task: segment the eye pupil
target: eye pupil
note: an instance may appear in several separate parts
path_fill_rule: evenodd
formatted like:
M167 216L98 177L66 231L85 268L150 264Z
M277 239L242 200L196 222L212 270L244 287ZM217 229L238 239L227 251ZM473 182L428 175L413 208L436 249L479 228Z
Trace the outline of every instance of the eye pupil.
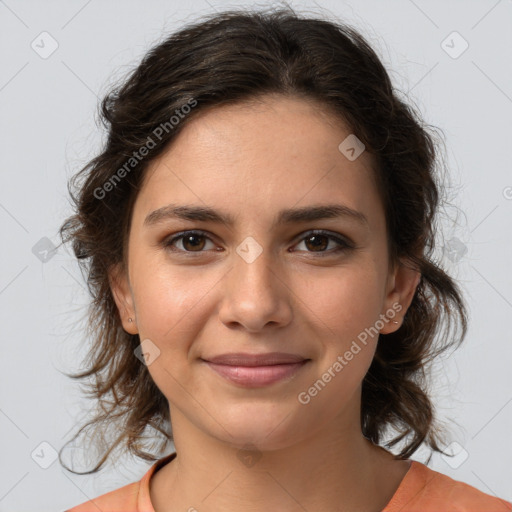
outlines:
M327 237L324 235L314 235L307 237L306 244L307 246L310 242L309 241L313 240L313 242L312 247L318 249L318 248L323 249L325 249L328 245Z
M204 245L205 241L203 236L198 235L190 235L183 237L183 244L185 248L187 248L187 244L191 243L191 246L196 249L198 248L201 249L205 246ZM195 238L196 242L196 243L192 242ZM200 239L199 243L197 240Z

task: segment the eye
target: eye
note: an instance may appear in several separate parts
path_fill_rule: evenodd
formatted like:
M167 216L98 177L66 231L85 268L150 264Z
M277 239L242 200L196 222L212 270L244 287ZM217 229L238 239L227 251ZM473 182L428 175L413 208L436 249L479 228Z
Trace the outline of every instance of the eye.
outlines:
M302 237L301 241L296 247L303 243L306 248L306 252L312 253L316 253L320 256L326 256L353 248L353 244L329 232L321 230L314 230L307 233ZM173 252L192 253L201 253L208 249L207 244L209 242L213 245L209 249L214 249L215 245L212 240L204 231L192 230L178 233L162 243L164 246ZM329 250L329 245L334 245Z
M317 253L321 253L321 256L328 255L353 248L353 245L338 236L322 230L314 230L302 237L303 242L301 241L296 247L300 246L302 242L305 246L308 252ZM330 242L334 242L334 247L329 250L325 250L329 247Z
M213 244L212 240L202 231L187 231L178 234L165 242L164 245L171 250L175 251L190 252L203 252L207 241ZM176 240L181 244L182 248L174 248Z

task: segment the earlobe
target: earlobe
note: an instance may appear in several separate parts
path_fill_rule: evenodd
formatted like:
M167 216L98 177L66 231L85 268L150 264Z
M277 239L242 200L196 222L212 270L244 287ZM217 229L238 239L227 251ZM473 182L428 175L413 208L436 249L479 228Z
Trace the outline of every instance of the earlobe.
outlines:
M132 295L128 279L126 272L122 270L120 264L112 266L108 273L111 292L117 307L122 324L125 331L131 334L137 334L138 332Z
M380 331L382 335L397 331L401 326L405 315L412 301L421 279L421 273L417 270L401 262L397 266L394 272L390 277L387 294L385 302L385 309L382 313L388 320Z

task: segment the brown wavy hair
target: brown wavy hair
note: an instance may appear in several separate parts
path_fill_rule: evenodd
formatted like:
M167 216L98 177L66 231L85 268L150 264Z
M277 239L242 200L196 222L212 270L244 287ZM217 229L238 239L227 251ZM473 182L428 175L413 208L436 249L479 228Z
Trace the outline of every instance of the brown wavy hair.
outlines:
M98 471L117 447L127 449L131 454L153 463L172 439L168 402L134 352L140 343L139 336L125 332L109 285L108 270L118 263L125 264L132 209L149 163L165 150L187 123L206 109L250 100L269 93L314 100L345 122L375 158L375 174L385 209L390 263L408 261L422 276L400 330L384 335L362 384L361 422L363 436L379 445L391 431L395 434L384 446L404 445L395 458L409 458L423 442L432 450L441 452L442 433L428 391L428 366L442 352L461 343L467 332L467 310L457 285L433 258L441 194L447 189L442 184L438 133L423 122L410 100L402 102L379 58L362 35L344 22L297 14L289 5L278 9L254 10L237 9L207 16L188 25L151 48L132 72L106 94L98 111L108 135L100 153L72 177L68 186L74 213L59 227L62 243L72 242L73 251L85 276L92 298L87 317L87 335L92 341L82 373L65 374L74 379L88 379L87 392L99 407L94 416L74 435L74 440L87 428L94 427L91 447L103 450L98 464L84 475ZM126 163L150 138L156 145L127 172ZM169 128L170 117L182 113L177 124ZM157 454L150 452L159 437L162 433ZM148 427L156 431L145 437ZM196 107L185 110L194 100Z

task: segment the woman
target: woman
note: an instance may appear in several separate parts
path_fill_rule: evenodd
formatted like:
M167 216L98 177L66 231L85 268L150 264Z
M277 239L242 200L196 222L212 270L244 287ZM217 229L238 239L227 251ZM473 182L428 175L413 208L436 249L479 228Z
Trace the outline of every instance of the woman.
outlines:
M467 325L466 309L457 285L431 258L435 243L435 221L441 190L436 173L436 144L411 108L397 98L379 58L358 33L347 25L300 17L290 9L272 12L224 12L185 28L150 50L128 80L104 99L101 112L109 131L105 149L76 176L76 214L61 227L63 242L71 240L77 257L84 263L92 296L91 325L94 342L88 370L74 377L94 377L93 393L102 409L91 423L103 435L111 429L116 438L103 441L105 452L92 472L97 471L117 446L154 463L143 479L70 509L74 512L98 510L141 512L273 510L286 511L507 511L512 504L451 479L409 458L422 443L439 453L442 439L427 392L426 366L441 352L463 341ZM165 435L157 457L143 449L143 435L148 425ZM176 452L161 458L164 448L172 439ZM447 333L454 324L462 329L457 340ZM385 449L402 445L396 455ZM383 443L391 428L395 436Z

